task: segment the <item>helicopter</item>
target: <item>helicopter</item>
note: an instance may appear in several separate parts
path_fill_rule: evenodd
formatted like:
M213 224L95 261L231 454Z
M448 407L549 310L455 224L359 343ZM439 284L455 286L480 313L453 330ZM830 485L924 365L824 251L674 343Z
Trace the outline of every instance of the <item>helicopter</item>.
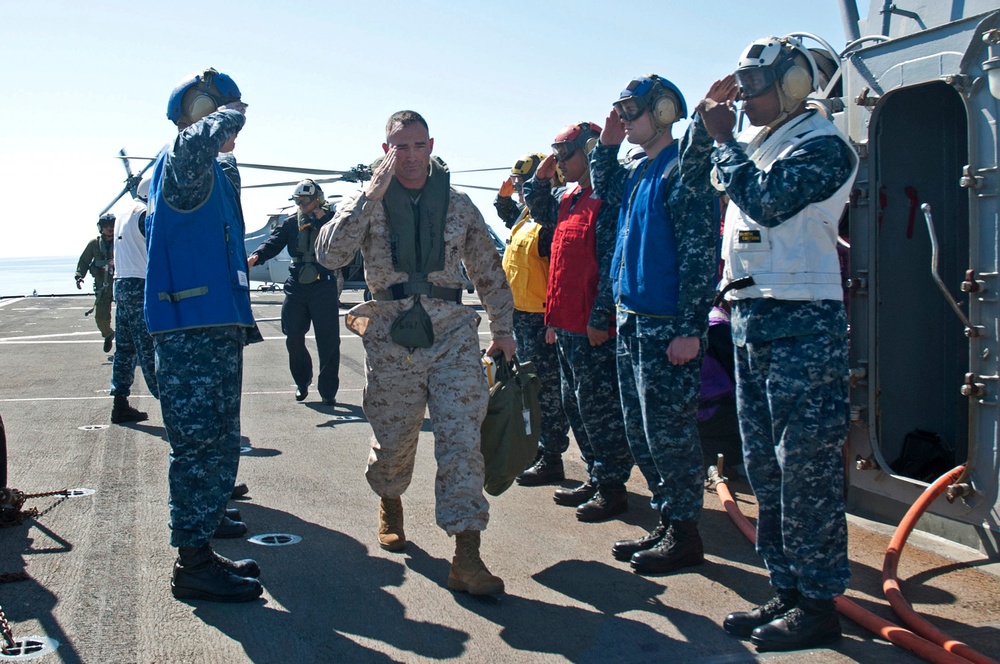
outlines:
M332 183L362 183L371 178L371 166L360 164L348 170L335 170L240 162L239 168L294 173L313 177L313 181L320 185ZM258 290L265 291L278 290L288 277L291 259L286 247L276 256L250 268L248 274L250 281L259 283ZM127 194L137 199L137 188L143 177L156 158L128 156L123 147L118 154L127 174L123 189L99 214L105 213ZM266 222L258 229L245 232L244 239L245 249L248 256L267 240L273 230L298 211L295 205L283 205L268 213ZM342 290L362 290L365 301L372 298L364 278L364 261L359 250L352 261L340 270L343 281ZM294 187L300 180L243 185L241 190L281 187ZM492 228L486 225L498 254L502 256L506 243ZM148 162L140 172L134 174L129 162L132 159ZM508 168L486 168L452 172L461 173L489 171L506 171ZM466 291L471 294L475 289L462 267ZM460 187L496 191L495 188L472 185L455 185ZM326 199L333 201L342 197L335 194L327 194Z

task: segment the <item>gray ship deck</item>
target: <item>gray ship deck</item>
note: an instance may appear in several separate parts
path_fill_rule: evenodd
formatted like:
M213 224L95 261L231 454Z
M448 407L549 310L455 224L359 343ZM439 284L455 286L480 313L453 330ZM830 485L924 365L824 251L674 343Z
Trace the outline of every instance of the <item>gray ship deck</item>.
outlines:
M769 595L766 576L752 548L725 514L716 496L707 494L702 524L707 563L665 578L637 576L609 556L612 541L654 526L641 476L635 471L630 482L630 511L621 519L599 524L579 524L569 509L553 504L550 489L514 487L492 502L491 523L484 536L484 560L506 582L507 594L496 600L451 593L445 586L453 543L434 523L432 439L426 426L412 486L404 497L408 549L398 554L381 551L375 538L377 500L362 477L371 433L360 409L364 358L359 339L343 332L340 405L324 408L312 393L305 403L295 403L279 323L281 293L254 294L254 308L267 342L247 348L242 418L245 443L252 448L241 460L240 479L251 487L250 499L237 503L253 534L280 532L302 536L299 544L270 548L239 540L215 540L216 549L230 557L255 556L263 570L264 598L242 606L173 600L168 578L174 555L167 542L167 446L158 407L138 375L133 404L150 412L150 420L134 426L82 427L108 424L110 363L92 319L82 317L92 300L82 297L0 300L0 408L9 440L9 485L28 493L79 487L94 489L93 496L31 499L42 514L20 526L0 529L0 573L27 572L26 581L0 584L0 603L17 639L35 635L57 639L60 647L41 661L82 662L675 662L915 662L920 660L843 618L845 637L834 649L758 655L749 643L728 637L719 626L725 613L763 602ZM986 653L1000 653L1000 577L968 551L915 533L902 556L899 573L908 600L947 632ZM893 617L881 593L882 556L892 531L851 519L852 600L888 619ZM745 484L730 485L746 514L753 516L754 500ZM582 479L582 467L570 453L567 475Z

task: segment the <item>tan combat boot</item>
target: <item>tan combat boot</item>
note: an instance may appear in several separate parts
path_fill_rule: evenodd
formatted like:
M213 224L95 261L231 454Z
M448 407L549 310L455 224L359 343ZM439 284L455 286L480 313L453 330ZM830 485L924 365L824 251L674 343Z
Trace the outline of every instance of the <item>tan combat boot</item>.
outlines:
M378 537L381 548L390 551L400 551L404 549L406 542L403 526L403 508L401 498L388 498L382 497L380 503Z
M504 589L504 583L502 579L491 574L480 557L481 532L469 530L456 535L456 552L451 565L448 582L448 588L452 590L467 592L473 595L490 595L502 593Z

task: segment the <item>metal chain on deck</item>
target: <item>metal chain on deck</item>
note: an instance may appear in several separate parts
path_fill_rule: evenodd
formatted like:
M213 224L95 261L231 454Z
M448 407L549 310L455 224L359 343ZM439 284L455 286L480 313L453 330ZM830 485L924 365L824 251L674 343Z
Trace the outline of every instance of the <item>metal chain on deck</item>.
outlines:
M7 655L11 654L10 651L16 644L14 640L11 628L0 605L0 634L2 634L2 643L0 643L0 653Z
M39 515L37 508L30 508L26 510L22 510L25 501L34 498L57 496L68 497L70 493L69 489L54 491L26 494L17 489L7 488L0 488L0 527L8 527L21 524L25 518L33 518Z

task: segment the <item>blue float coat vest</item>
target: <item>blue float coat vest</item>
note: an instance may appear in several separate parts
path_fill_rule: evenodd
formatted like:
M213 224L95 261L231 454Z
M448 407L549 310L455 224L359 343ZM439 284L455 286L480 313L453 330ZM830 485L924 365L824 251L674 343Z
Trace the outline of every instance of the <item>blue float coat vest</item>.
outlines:
M612 291L617 308L622 311L647 316L659 317L676 316L678 312L679 282L676 245L673 222L666 203L669 193L668 182L676 168L678 148L675 142L662 151L652 162L645 158L636 164L626 181L618 223L618 231L611 269Z
M247 271L247 258L244 246L244 225L241 207L236 191L217 162L214 166L212 191L208 199L192 211L177 211L166 202L162 191L166 154L161 154L155 165L150 185L147 224L147 270L145 292L145 318L150 334L184 329L226 325L253 326Z

